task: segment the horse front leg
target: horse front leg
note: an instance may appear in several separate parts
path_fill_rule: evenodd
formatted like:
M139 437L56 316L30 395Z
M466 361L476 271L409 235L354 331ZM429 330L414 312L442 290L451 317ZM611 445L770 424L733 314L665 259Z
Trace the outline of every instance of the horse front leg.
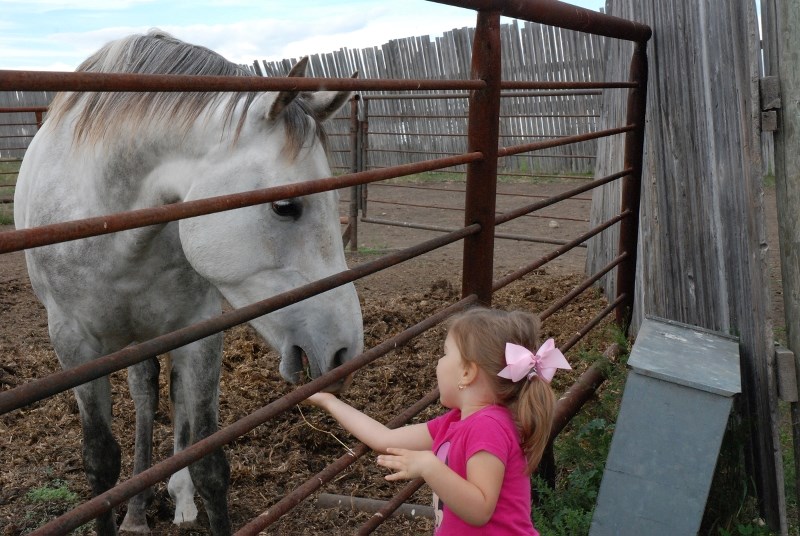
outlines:
M111 391L108 376L74 388L74 392L79 405L83 434L83 465L94 496L100 495L114 486L119 478L121 461L120 448L111 431ZM99 536L110 536L118 534L113 509L96 518L96 531Z
M111 430L112 410L111 386L108 375L73 388L79 409L83 434L83 463L88 482L95 496L102 494L114 486L120 474L121 461L120 448ZM62 368L66 370L90 361L103 354L93 347L100 344L90 336L81 332L79 327L48 311L51 340ZM117 534L114 510L112 509L96 518L96 532L98 536L112 536Z
M150 467L152 460L152 450L153 428L159 395L158 386L160 365L158 359L154 358L132 366L128 370L128 385L136 410L136 426L135 449L133 476L137 475ZM135 496L128 501L128 508L120 530L129 532L142 533L150 533L146 517L146 510L154 495L151 487Z
M222 350L222 334L217 334L172 352L172 372L171 376L174 408L176 423L176 448L183 447L177 441L188 439L189 444L202 440L218 430L219 385ZM222 449L209 454L189 467L190 480L180 472L172 476L169 487L179 492L181 484L188 489L192 482L203 500L208 517L211 533L215 535L228 535L231 531L227 500L230 472L228 463ZM180 415L189 429L184 429L179 423ZM176 519L178 502L176 497Z

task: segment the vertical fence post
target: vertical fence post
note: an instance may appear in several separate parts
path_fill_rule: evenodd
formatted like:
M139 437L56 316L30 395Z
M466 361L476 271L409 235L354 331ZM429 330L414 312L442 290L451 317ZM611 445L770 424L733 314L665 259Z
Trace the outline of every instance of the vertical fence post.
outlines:
M469 99L468 152L478 151L483 154L483 159L468 164L466 179L465 225L480 224L481 230L478 234L467 237L464 242L463 255L462 296L475 294L484 305L490 305L492 296L495 210L499 129L500 89L501 75L500 14L496 11L478 11L472 54L472 79L483 79L487 84L484 89L473 91Z
M355 173L363 170L361 166L360 158L361 154L360 145L360 127L358 113L360 95L354 94L350 101L350 146L351 172ZM348 233L347 240L349 243L350 251L354 252L358 250L358 214L360 191L359 185L355 185L350 188L350 198L348 222Z
M362 101L362 117L360 123L360 153L359 160L362 172L368 170L368 150L369 138L368 134L369 130L369 100L365 98ZM359 206L363 218L367 216L368 185L363 183L360 190L360 199Z
M620 221L619 244L619 253L628 252L629 256L617 267L617 297L625 294L625 299L616 310L616 323L626 329L632 315L635 296L637 249L643 156L648 72L647 56L646 51L647 41L636 43L630 66L630 80L637 83L637 87L630 89L628 95L626 124L636 124L636 129L625 133L624 168L634 170L622 180L621 211L630 211L630 216Z

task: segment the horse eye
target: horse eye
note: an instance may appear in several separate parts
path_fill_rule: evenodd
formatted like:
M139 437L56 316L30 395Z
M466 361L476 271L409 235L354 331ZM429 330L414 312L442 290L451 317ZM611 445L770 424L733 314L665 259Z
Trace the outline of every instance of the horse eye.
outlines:
M289 199L285 200L280 200L272 203L272 209L274 213L281 217L288 217L296 220L300 218L302 211L301 203L295 199Z

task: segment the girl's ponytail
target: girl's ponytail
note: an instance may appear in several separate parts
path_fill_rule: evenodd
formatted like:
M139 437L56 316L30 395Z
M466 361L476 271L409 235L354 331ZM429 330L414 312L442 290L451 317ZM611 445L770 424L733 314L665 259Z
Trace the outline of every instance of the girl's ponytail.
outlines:
M527 461L527 471L530 475L536 470L550 437L550 433L554 416L556 400L550 385L538 376L534 376L531 380L526 379L520 380L523 384L515 404L511 408L514 412L520 436L521 445Z

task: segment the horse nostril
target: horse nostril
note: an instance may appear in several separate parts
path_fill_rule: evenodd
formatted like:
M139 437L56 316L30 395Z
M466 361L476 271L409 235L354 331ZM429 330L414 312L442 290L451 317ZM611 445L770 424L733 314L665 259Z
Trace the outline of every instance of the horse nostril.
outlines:
M347 359L348 349L346 348L340 348L334 355L332 363L332 368L335 368L345 363Z

